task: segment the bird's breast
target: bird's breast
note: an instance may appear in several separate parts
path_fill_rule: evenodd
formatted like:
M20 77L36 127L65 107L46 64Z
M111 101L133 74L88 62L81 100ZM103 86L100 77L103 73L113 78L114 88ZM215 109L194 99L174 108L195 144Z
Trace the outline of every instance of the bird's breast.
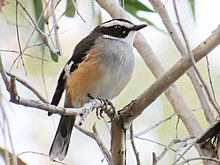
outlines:
M92 96L96 98L100 98L111 99L118 95L125 87L130 79L133 71L134 65L134 59L133 50L132 46L125 42L118 41L116 40L105 39L101 39L97 41L95 49L100 53L99 58L100 56L100 67L103 76L91 87L89 92Z

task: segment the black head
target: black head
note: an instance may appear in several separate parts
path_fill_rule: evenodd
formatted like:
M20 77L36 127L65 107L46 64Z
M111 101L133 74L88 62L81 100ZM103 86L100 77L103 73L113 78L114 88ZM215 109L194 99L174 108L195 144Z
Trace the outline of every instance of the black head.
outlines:
M105 22L99 26L97 26L94 30L95 32L102 33L104 35L106 35L117 38L126 38L129 34L131 32L135 32L147 26L146 24L139 25L135 25L129 21L124 19L115 19Z

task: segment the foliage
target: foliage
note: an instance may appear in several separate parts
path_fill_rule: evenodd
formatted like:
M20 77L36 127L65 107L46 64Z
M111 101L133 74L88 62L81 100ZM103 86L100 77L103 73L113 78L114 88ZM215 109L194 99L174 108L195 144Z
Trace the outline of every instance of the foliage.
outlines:
M127 12L137 19L141 21L143 21L157 29L159 29L154 23L154 21L150 19L145 17L141 17L139 14L139 12L155 13L155 12L152 8L151 10L152 7L145 4L138 0L125 0L124 3L124 7ZM37 0L33 0L33 6L35 15L36 23L37 21L37 25L44 33L45 31L45 24L47 24L47 17L44 16L43 5L42 1ZM66 1L65 11L63 13L65 16L70 18L75 16L77 11L75 3L78 1L74 0L63 0ZM100 24L102 20L102 15L99 9L96 11L94 11L98 9L93 6L92 9L94 13L98 13L98 18ZM52 59L54 62L58 62L59 56L54 52L50 50L50 54ZM195 16L195 4L194 0L189 0L189 3L191 7L193 15ZM55 6L55 7L58 6L61 1L62 0L58 0Z

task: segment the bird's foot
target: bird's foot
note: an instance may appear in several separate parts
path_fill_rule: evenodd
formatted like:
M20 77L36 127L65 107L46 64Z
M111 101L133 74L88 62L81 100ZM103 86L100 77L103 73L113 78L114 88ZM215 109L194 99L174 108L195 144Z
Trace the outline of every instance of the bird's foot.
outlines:
M107 99L97 99L100 103L99 107L97 108L96 109L96 115L98 119L103 118L103 111L110 119L109 123L110 122L111 122L115 115L116 111L114 106L111 101L110 101Z
M114 117L116 112L115 113L115 108L111 102L109 100L105 99L93 99L91 100L85 104L82 108L82 113L80 114L80 118L79 125L82 125L83 123L90 113L91 112L95 109L96 111L96 115L98 119L103 118L103 113L106 113L107 115L110 119L109 123L110 122L111 122Z

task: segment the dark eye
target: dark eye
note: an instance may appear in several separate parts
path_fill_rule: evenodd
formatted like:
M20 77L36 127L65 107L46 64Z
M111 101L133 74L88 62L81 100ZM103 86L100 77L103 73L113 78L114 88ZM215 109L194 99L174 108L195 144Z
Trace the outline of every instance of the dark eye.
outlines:
M118 30L121 30L122 28L120 25L116 25L114 28Z

